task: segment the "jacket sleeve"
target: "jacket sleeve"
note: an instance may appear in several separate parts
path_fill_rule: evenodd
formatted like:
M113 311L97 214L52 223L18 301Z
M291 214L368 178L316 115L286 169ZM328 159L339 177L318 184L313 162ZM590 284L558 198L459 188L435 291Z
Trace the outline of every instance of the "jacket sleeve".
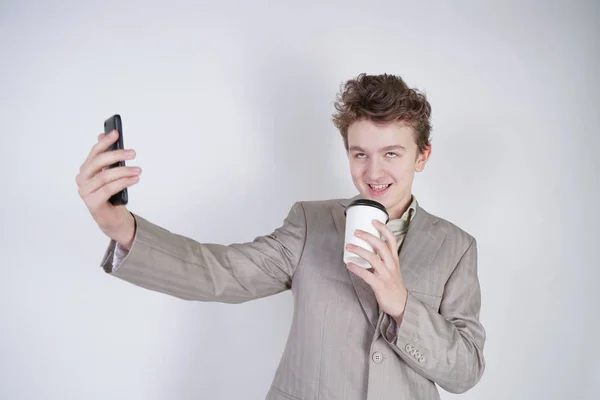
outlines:
M475 386L483 374L485 366L483 351L486 333L479 319L481 300L480 287L477 274L477 242L473 239L447 281L438 312L422 302L409 290L406 306L401 324L397 327L394 319L386 314L380 326L380 330L384 338L398 355L420 374L452 393L462 393Z
M281 226L268 235L258 237L251 242L225 245L208 243L200 243L187 237L173 233L133 213L136 223L136 229L133 245L114 271L113 265L116 242L111 240L100 264L107 273L138 286L187 300L210 301L229 303L239 303L276 294L290 288L292 277L299 262L304 248L306 232L306 225L304 209L301 202L295 202Z

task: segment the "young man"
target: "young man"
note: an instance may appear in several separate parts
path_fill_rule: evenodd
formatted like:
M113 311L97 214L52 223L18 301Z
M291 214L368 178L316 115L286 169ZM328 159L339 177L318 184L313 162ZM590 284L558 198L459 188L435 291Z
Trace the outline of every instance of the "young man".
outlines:
M110 240L101 264L108 273L139 286L189 300L238 303L271 295L291 289L295 298L293 319L288 340L267 399L375 400L398 399L440 399L435 383L450 392L461 393L473 387L483 374L485 330L479 321L480 289L477 273L477 245L474 238L450 222L430 214L420 207L411 190L414 174L423 170L431 153L430 132L430 105L422 93L409 89L400 77L387 75L371 76L362 74L344 84L337 100L334 121L342 136L348 153L351 175L359 194L349 199L295 202L280 228L249 243L225 245L202 243L171 232L122 207L114 207L106 201L114 193L137 182L139 169L128 167L102 170L106 166L129 157L122 151L105 152L117 135L101 135L77 177L79 192L97 223ZM372 245L375 253L354 247L347 248L369 262L373 268L368 270L343 262L345 223L344 208L357 198L376 200L384 205L390 216L389 224L373 223L385 239L360 231L355 234Z

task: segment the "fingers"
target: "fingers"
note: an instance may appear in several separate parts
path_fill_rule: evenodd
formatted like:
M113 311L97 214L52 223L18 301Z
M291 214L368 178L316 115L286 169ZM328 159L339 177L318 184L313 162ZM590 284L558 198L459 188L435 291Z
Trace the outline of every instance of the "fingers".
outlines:
M389 272L385 266L380 258L374 253L359 246L351 244L348 244L346 247L348 251L356 254L367 261L375 270L377 274L385 277L389 276Z
M111 165L122 161L135 158L135 152L132 150L125 150L121 149L112 151L106 151L118 138L118 132L115 130L107 135L103 134L99 134L97 138L97 142L92 148L85 162L81 165L79 174L76 177L76 182L79 188L78 191L80 196L88 206L91 211L100 209L105 202L113 195L126 188L138 182L141 171L140 167L130 167L120 166L112 168L105 168Z
M387 227L387 225L377 220L373 220L373 224L378 231L383 235L385 239L385 243L390 253L395 254L397 251L397 247L398 243L396 238L392 231Z
M97 143L93 146L85 161L80 168L80 172L84 172L85 177L89 177L89 174L94 172L90 170L89 165L93 163L96 158L101 155L106 153L106 151L111 145L117 141L119 133L115 129L113 131L107 134L99 134L97 139ZM122 152L124 150L117 150Z
M358 237L371 245L377 253L383 263L385 268L389 271L389 270L397 268L396 258L392 255L396 252L392 253L390 249L389 239L385 242L381 239L367 232L361 230L357 230L355 234ZM389 230L388 226L384 227Z
M92 177L92 178L85 181L80 185L79 192L81 197L84 197L91 193L95 192L105 186L123 178L129 178L138 177L141 172L141 168L137 167L118 167L114 168L106 169ZM119 191L117 190L113 194Z
M139 176L135 176L131 177L126 177L111 182L103 186L94 192L87 194L84 199L93 216L93 210L99 209L101 205L106 203L110 197L124 189L132 186L139 182Z
M106 151L112 143L113 144L117 139L118 137L118 132L116 130L106 135L102 133L98 135L97 139L97 143L93 146L88 155L86 159L80 167L80 171L76 178L76 181L79 186L88 179L92 177L94 173L90 167L90 165L94 159L97 155Z
M122 161L130 160L135 158L135 151L128 149L118 149L120 150L115 150L101 153L91 160L87 167L86 172L89 171L90 177L95 175L102 170L107 167L117 162Z
M97 155L106 151L111 145L117 141L118 137L118 131L114 130L108 134L100 134L98 137L98 141L91 149L86 161L90 160Z
M85 181L91 179L106 167L118 162L128 160L135 158L135 151L120 149L118 150L110 151L101 153L86 161L80 168L80 180Z
M347 267L350 271L358 276L366 282L372 289L378 288L381 284L379 279L372 273L368 270L357 265L352 262L347 263Z

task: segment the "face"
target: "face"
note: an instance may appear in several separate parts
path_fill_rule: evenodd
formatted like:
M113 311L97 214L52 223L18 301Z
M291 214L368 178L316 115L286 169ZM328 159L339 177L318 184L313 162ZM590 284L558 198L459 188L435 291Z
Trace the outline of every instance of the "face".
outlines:
M376 124L368 120L362 119L351 124L348 130L348 156L353 183L363 198L377 201L385 206L390 216L390 220L400 218L411 202L412 186L415 172L422 172L431 152L431 146L420 155L412 128L402 123Z

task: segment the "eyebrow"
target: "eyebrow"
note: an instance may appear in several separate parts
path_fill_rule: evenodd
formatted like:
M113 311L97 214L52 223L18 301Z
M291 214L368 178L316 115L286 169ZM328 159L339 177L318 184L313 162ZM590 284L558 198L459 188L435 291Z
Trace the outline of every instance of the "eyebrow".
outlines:
M398 145L390 145L392 146L387 146L380 149L380 151L387 151L391 150L400 149L406 151L406 149L404 146ZM356 151L365 152L365 150L358 146L351 146L349 149L349 151Z

